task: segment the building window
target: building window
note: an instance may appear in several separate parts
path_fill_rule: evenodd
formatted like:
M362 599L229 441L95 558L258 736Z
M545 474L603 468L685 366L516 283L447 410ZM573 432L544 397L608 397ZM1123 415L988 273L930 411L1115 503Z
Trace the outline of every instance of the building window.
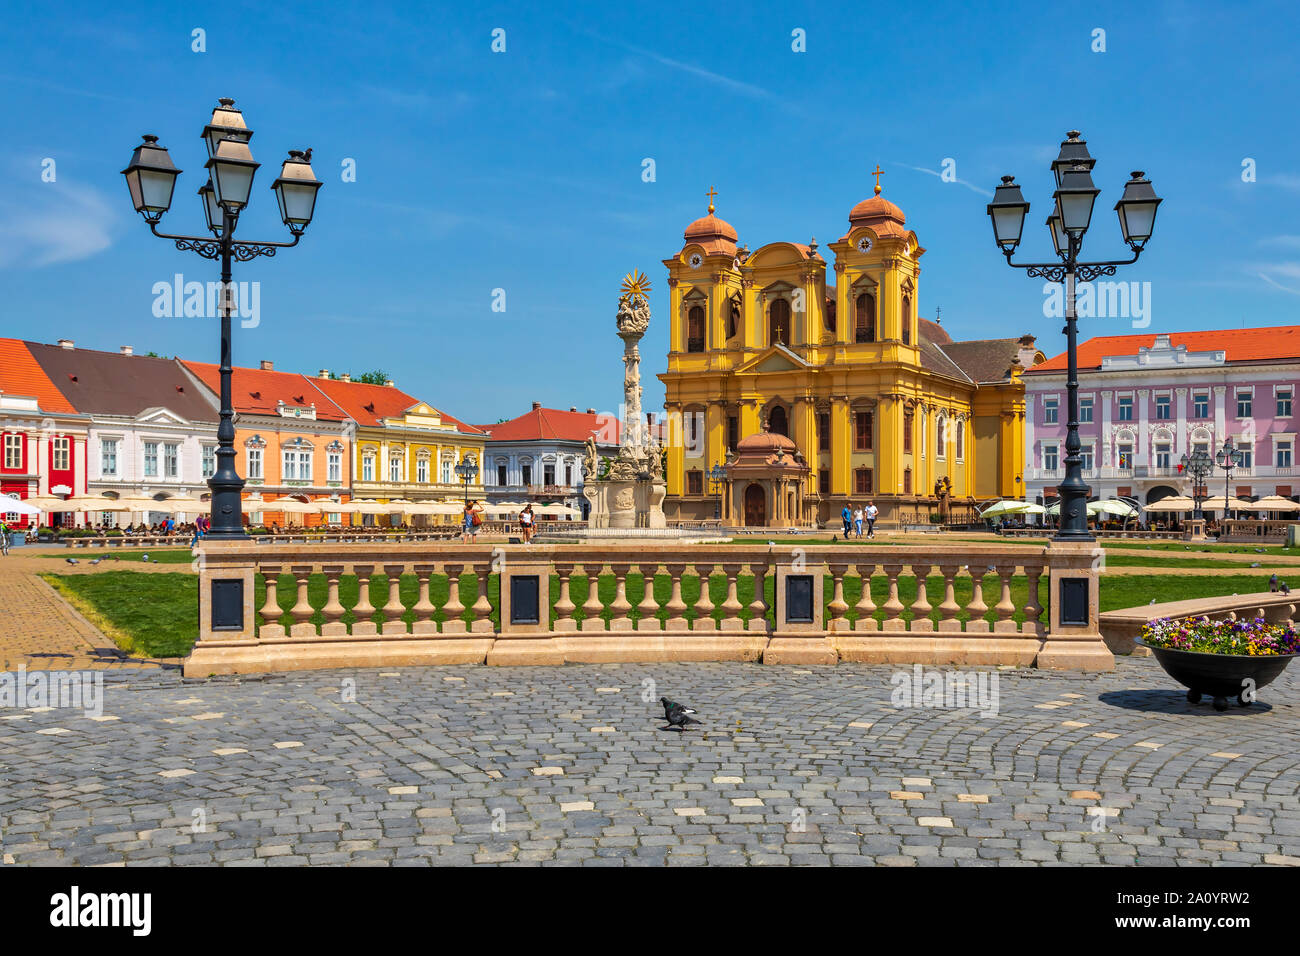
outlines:
M1291 467L1292 463L1292 444L1290 440L1278 441L1276 445L1276 467Z
M247 477L251 479L263 479L263 454L261 448L247 448Z
M701 495L703 492L703 475L701 471L697 469L687 471L687 495Z
M144 442L144 477L158 477L158 443L154 442Z
M1238 445L1237 447L1241 454L1241 463L1240 467L1244 469L1248 469L1253 467L1253 445Z
M115 477L118 472L117 456L118 452L118 439L110 440L106 439L101 441L101 472L104 477ZM8 448L6 448L6 467L17 467L8 465ZM7 436L7 439L15 436Z
M565 476L565 485L570 488L573 484L573 467L571 463L566 463L564 472Z
M168 478L179 478L179 462L178 445L173 443L168 443L163 445L164 476Z
M368 455L363 457L362 462L362 480L367 481L373 481L375 472L375 460L373 456Z
M739 442L739 423L738 416L732 415L727 418L728 436L728 448L734 450Z
M769 418L769 431L774 434L777 434L788 437L789 430L787 413L784 407L778 405L772 408Z
M827 468L818 471L818 493L824 496L830 494L831 490L831 485L830 472Z
M1094 454L1092 445L1082 446L1080 451L1081 461L1081 468L1085 471L1091 471L1094 466Z
M1092 423L1094 420L1093 414L1094 402L1093 398L1089 397L1079 399L1079 423Z
M1157 468L1164 469L1169 469L1171 466L1171 449L1169 444L1165 443L1155 445L1155 464Z
M964 419L958 419L955 426L956 436L956 458L959 462L964 460L964 437L965 423Z
M451 460L443 460L441 464L441 482L445 484L451 484L453 481L453 465Z
M4 453L4 465L6 469L16 470L22 468L23 454L23 434L6 434L5 438Z
M389 482L402 482L402 458L398 457L390 457L390 471Z
M910 408L904 412L903 431L903 452L906 454L912 452L913 448L914 413Z
M830 417L829 413L822 412L817 415L818 447L819 451L831 451Z
M499 464L497 467L497 485L503 487L507 485L507 466L503 464Z
M703 352L705 347L704 310L699 306L690 307L688 314L687 352Z
M1276 394L1276 417L1289 417L1292 413L1292 390L1289 388L1285 389L1279 389Z
M857 468L854 473L854 482L855 494L862 495L868 495L874 493L873 482L873 470L869 468Z
M527 486L532 484L532 468L531 464L524 464L522 467L522 481L523 485Z
M1193 417L1203 419L1209 417L1209 397L1208 393L1197 393L1193 395Z
M855 451L871 451L873 447L873 415L871 411L855 412Z
M1118 467L1123 470L1130 470L1133 466L1133 446L1127 443L1118 445Z
M1118 399L1118 415L1117 417L1119 421L1133 421L1133 398L1130 396L1123 396Z
M1046 471L1055 471L1059 466L1059 446L1055 444L1045 444L1043 448L1043 466Z
M307 481L311 479L311 451L284 450L283 455L283 481Z
M875 338L876 322L876 301L874 295L867 293L861 293L856 300L855 323L855 342L860 343L874 342Z
M417 481L420 483L428 483L428 459L421 458L417 460Z
M1193 444L1193 454L1209 454L1209 446L1207 442L1197 442Z
M202 477L206 479L215 474L216 467L215 458L216 446L208 445L203 445L201 449L201 459Z
M903 344L910 344L911 340L911 332L912 300L910 295L904 295L902 298L902 340Z
M908 495L912 494L912 472L911 468L905 468L903 476L903 493Z
M329 452L327 458L327 480L330 482L342 482L342 456L341 452Z
M1253 417L1253 398L1251 392L1239 392L1236 397L1237 407L1237 418L1243 418Z
M946 441L945 430L947 427L947 419L943 416L939 416L936 422L936 433L935 456L937 460L944 460L946 453Z
M769 344L773 345L779 343L786 345L790 344L791 311L789 302L781 297L773 300L769 308Z
M53 457L52 470L68 470L70 467L70 438L64 437L57 437L53 439Z
M1157 395L1155 400L1156 418L1166 420L1171 417L1171 399L1169 395Z
M547 486L553 486L555 483L555 469L553 464L543 464L543 484Z
M1059 419L1059 400L1055 398L1050 398L1044 400L1044 409L1043 416L1044 424L1057 424Z

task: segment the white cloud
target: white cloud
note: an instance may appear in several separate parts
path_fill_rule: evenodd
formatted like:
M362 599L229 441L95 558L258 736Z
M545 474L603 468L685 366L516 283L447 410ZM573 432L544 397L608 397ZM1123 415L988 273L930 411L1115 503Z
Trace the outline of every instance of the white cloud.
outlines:
M0 268L36 268L85 259L105 250L111 245L113 228L118 218L116 207L99 190L61 180L46 184L34 176L34 180L20 195L0 198Z

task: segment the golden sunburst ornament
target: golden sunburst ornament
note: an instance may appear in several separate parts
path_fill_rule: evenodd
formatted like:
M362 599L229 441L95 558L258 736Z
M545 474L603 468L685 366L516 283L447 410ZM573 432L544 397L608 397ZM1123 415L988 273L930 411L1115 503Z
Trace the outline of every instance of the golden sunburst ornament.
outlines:
M642 273L638 270L633 271L623 278L621 285L621 291L623 295L635 298L645 298L651 288L651 284L647 275Z

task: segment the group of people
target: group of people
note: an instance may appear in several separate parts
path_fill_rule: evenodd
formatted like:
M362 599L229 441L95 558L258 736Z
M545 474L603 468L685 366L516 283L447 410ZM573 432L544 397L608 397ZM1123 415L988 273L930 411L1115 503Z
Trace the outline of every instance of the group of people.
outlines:
M855 506L845 505L841 514L845 538L853 537L862 538L864 534L864 521L866 528L866 537L874 539L874 525L877 519L879 512L873 501L869 501L864 508L861 504Z
M476 500L470 500L465 504L462 521L462 543L470 543L478 533L482 525L484 510L481 504ZM537 516L531 503L525 506L520 513L518 521L522 541L526 544L530 543L536 531Z

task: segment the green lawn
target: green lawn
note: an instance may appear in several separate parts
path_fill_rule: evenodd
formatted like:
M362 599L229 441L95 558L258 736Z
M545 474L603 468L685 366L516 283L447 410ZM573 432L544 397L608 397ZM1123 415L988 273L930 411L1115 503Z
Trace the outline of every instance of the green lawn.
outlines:
M1107 567L1192 568L1209 568L1247 571L1251 562L1235 561L1187 555L1182 557L1168 556L1146 556L1139 554L1106 552L1105 559ZM1254 555L1255 560L1266 566L1273 564L1266 555ZM1300 566L1296 566L1297 577L1300 577Z
M119 548L107 549L77 549L36 555L41 558L64 561L68 558L73 558L79 563L88 563L93 560L101 558L104 563L135 564L145 563L142 558L147 555L150 563L189 564L195 559L189 548L174 548L160 549L145 547L126 549Z
M140 574L124 571L109 571L92 575L42 575L113 636L127 650L147 656L175 656L187 654L197 636L197 577L178 573ZM1186 576L1175 575L1102 576L1100 603L1102 611L1151 603L1153 596L1161 602L1263 590L1267 584L1259 573L1247 575ZM293 623L287 611L296 603L296 584L290 575L280 577L277 594L283 625ZM699 578L683 577L682 598L689 607L687 618L695 619L693 607L699 596ZM321 574L309 579L309 602L316 608L326 602L326 582ZM571 579L570 598L580 608L574 617L582 619L581 606L587 598L587 580L580 575ZM406 608L415 603L419 589L414 575L402 576L399 595ZM944 581L939 575L926 578L926 599L936 608L943 600ZM850 621L858 618L852 608L862 593L858 578L847 578L844 589ZM340 580L340 600L346 608L354 605L359 591L355 577ZM916 578L902 575L899 580L900 601L908 608L916 598ZM745 607L740 617L749 620L748 604L753 598L753 578L738 578L738 598ZM991 608L999 602L1000 583L994 574L983 580L983 600ZM376 575L371 580L371 603L380 607L387 601L387 578ZM634 607L644 596L644 580L638 575L627 576L627 599ZM439 607L448 597L446 576L430 578L431 601ZM710 578L710 599L719 606L725 598L726 577ZM661 604L667 601L672 583L665 574L654 579L654 595ZM887 581L878 575L872 582L872 598L878 608L887 598ZM607 604L614 598L615 579L607 574L598 581L602 603ZM955 581L956 601L964 606L973 591L970 577ZM474 603L474 576L462 576L461 601L468 606ZM1012 599L1019 605L1025 601L1026 578L1017 577L1012 580ZM495 608L499 596L496 576L491 579L488 596ZM265 601L265 585L259 577L255 599L259 610ZM1047 583L1045 575L1039 582L1039 603L1047 606ZM559 581L551 579L551 601L558 599ZM766 580L766 598L771 606L773 580ZM829 603L833 585L827 578L824 598ZM415 615L407 609L402 620L410 623ZM343 620L351 624L355 617L348 611ZM378 611L372 618L378 624L384 618ZM319 624L323 618L317 611L312 620ZM606 609L601 615L607 622L611 613ZM938 621L939 613L932 610L931 619ZM661 608L657 616L662 620L667 614ZM912 615L909 610L902 615L910 622ZM997 619L991 610L986 619Z

